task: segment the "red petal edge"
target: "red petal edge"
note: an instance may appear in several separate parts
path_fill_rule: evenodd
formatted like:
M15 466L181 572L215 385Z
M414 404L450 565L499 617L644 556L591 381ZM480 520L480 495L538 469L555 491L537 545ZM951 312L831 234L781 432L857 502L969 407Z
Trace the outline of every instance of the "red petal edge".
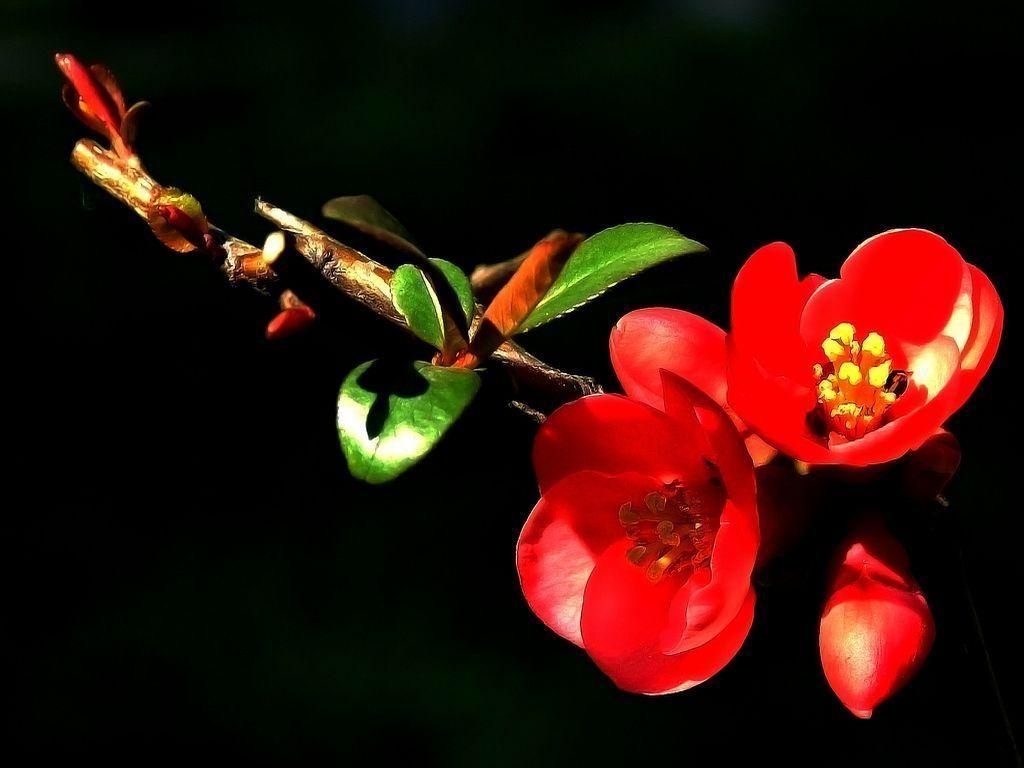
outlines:
M533 448L533 464L541 490L545 492L560 480L577 472L589 470L611 475L634 471L656 477L664 482L683 481L707 477L708 472L690 434L662 412L650 406L619 395L601 394L581 398L557 409L539 429Z
M664 369L692 383L713 400L721 405L726 403L726 332L702 317L685 311L663 308L649 308L631 312L620 319L610 334L609 347L612 366L627 395L660 409L665 409L660 370Z
M851 322L862 336L874 331L883 335L890 344L898 341L918 345L925 345L950 328L954 335L960 335L959 323L950 323L955 314L958 318L969 301L970 275L961 255L941 237L927 230L903 229L885 232L868 239L856 248L843 265L840 278L821 286L808 300L799 322L801 336L808 348L816 351L832 327L842 322Z
M527 519L517 545L517 564L522 590L531 609L553 631L577 645L582 645L580 620L585 588L598 557L616 542L625 541L624 530L618 521L618 510L627 501L642 509L645 495L662 487L656 479L634 473L612 476L589 472L579 472L563 479L545 493Z
M621 689L631 692L655 695L683 691L705 681L725 666L736 654L746 638L753 620L755 596L751 589L731 622L705 644L684 653L666 654L660 648L659 635L678 585L670 578L651 585L642 570L630 564L624 556L624 548L613 545L599 560L587 585L581 618L584 648L595 662Z
M786 243L777 242L759 248L741 268L734 283L731 304L731 342L745 355L752 356L768 373L803 378L813 362L809 360L800 335L800 317L809 298L824 281L822 277L812 274L800 280L797 270L795 253Z
M977 267L969 265L973 286L973 299L974 315L972 329L963 351L961 362L961 373L958 384L959 389L953 409L957 410L971 395L992 364L1001 339L1004 320L1004 310L998 293L989 278Z

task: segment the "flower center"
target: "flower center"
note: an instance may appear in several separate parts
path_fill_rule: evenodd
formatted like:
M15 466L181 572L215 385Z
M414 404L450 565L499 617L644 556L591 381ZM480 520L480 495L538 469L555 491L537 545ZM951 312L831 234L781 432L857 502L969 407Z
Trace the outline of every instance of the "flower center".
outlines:
M649 580L656 582L666 575L695 570L711 559L725 493L711 485L703 493L671 483L661 492L651 492L645 498L645 509L636 510L630 501L623 504L618 513L619 521L632 545L626 553L627 559L636 566L643 568ZM712 499L719 494L721 499Z
M860 342L856 337L856 329L852 324L843 322L834 327L821 346L827 362L812 366L817 388L818 414L821 427L826 434L835 432L850 440L859 438L883 424L886 411L907 389L910 372L892 368L892 361L886 350L884 338L876 332L871 332Z

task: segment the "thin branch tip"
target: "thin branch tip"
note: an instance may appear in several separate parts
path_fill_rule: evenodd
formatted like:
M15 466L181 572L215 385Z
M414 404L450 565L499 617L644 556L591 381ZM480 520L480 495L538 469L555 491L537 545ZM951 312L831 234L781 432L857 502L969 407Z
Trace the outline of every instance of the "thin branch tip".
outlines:
M264 250L224 233L224 257L219 267L229 283L246 285L262 293L279 296L284 288L294 288L299 300L313 301L294 285L285 285L297 270L287 268L287 252L295 252L310 266L329 287L364 305L373 312L408 331L408 322L394 306L391 294L392 270L362 253L336 240L307 221L259 197L254 200L254 211L277 229L267 237ZM90 139L82 139L75 144L71 157L71 163L97 186L150 222L158 201L169 190L152 179L135 157L126 160ZM556 404L603 391L593 379L556 369L535 358L513 342L507 341L493 353L493 359L508 370L521 393L521 398Z

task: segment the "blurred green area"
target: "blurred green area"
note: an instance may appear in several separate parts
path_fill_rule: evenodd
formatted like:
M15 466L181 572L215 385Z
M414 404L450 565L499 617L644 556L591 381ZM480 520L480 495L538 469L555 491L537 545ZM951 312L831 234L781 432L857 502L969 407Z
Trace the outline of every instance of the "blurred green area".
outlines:
M66 49L113 67L129 97L151 100L139 143L151 173L194 193L220 227L258 242L267 230L250 210L258 194L314 220L325 199L370 192L399 217L428 253L468 267L517 253L555 226L588 233L624 221L656 221L709 245L712 252L660 268L525 340L545 360L613 382L606 358L607 330L625 310L651 304L679 305L726 323L731 275L754 247L777 238L793 243L805 269L831 273L857 242L891 226L925 226L943 234L994 279L1010 311L1002 354L975 400L954 421L966 462L949 493L1009 709L1017 722L1024 706L1012 620L1020 520L1009 518L1012 397L1015 226L1020 214L1019 90L1021 5L1004 3L727 1L496 4L449 0L343 3L271 2L134 4L6 1L0 11L0 77L17 209L6 217L12 285L7 337L13 489L7 507L7 618L16 715L10 749L29 754L103 754L149 763L180 754L375 759L395 754L426 765L752 761L772 754L799 765L997 764L1008 759L999 720L957 588L955 563L911 547L940 625L938 643L921 676L868 723L854 722L827 690L816 660L819 572L762 591L755 630L741 655L715 680L683 696L653 700L619 694L580 653L537 623L519 595L512 552L518 529L537 496L528 459L533 426L484 396L430 460L390 487L370 488L348 479L333 426L336 389L350 368L383 352L423 355L423 349L352 305L332 328L277 346L261 340L271 304L224 285L209 268L161 249L140 222L90 188L65 161L80 129L63 110L52 53Z

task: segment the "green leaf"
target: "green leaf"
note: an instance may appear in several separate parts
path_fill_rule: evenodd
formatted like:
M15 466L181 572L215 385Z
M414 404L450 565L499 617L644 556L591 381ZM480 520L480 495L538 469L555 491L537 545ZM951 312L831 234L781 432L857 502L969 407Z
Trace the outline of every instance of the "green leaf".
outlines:
M443 348L444 341L443 318L440 304L434 290L421 269L413 265L405 264L395 270L391 282L392 301L395 307L406 320L413 331L419 338L439 350Z
M519 327L518 332L529 330L569 312L602 293L615 284L644 270L679 256L705 251L706 247L683 236L669 227L647 223L635 223L616 226L598 233L584 241L569 258L558 277L533 311Z
M434 366L424 362L392 364L377 359L360 365L349 374L342 385L338 398L337 425L342 448L352 476L376 485L392 480L423 458L437 443L475 397L480 385L479 375L470 370Z
M336 220L397 250L410 253L420 258L425 258L424 254L412 241L410 234L397 219L373 198L367 195L337 197L324 204L322 208L322 215L330 219Z
M373 198L366 195L336 197L323 205L322 213L325 217L336 220L399 251L412 256L427 273L436 289L434 295L450 318L459 336L468 337L469 322L475 308L468 279L453 263L435 259L427 259L423 252L413 243L408 232L397 219ZM425 339L433 345L433 340ZM441 283L442 277L447 285Z
M434 265L454 292L467 323L471 321L475 310L475 300L469 278L459 267L452 263L441 259L431 258L430 263Z

